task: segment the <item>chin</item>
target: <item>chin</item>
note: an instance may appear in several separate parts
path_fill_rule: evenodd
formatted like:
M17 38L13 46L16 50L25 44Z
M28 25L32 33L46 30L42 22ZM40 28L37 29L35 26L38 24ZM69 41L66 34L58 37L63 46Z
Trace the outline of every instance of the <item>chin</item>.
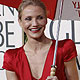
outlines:
M30 31L26 33L27 37L29 38L38 39L42 38L43 35L44 37L44 27L41 31L37 32L32 32Z
M43 36L32 36L31 38L35 39L39 39Z
M39 35L34 35L30 36L30 38L38 40L39 39L43 39L41 38L45 35L43 34Z

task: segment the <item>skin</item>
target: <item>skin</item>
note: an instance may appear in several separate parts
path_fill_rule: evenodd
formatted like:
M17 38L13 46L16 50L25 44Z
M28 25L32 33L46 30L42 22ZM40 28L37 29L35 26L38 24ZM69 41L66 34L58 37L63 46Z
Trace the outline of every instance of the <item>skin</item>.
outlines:
M52 40L49 39L45 37L44 32L47 21L46 14L45 16L44 11L41 7L37 6L34 6L31 5L27 6L22 12L22 16L20 21L20 19L18 20L20 25L26 34L28 38L27 44L26 42L24 49L25 48L27 48L26 54L28 58L29 63L31 63L30 66L32 74L36 79L39 79L42 75L43 70L45 62L46 57L49 49L52 43ZM78 75L76 65L76 61L74 57L73 59L68 62L66 62L64 63L65 67L65 71L67 78L67 80L79 80L78 77ZM15 72L10 71L6 71L7 79L8 80L18 80ZM58 80L56 76L48 76L46 80ZM42 63L39 65L37 64ZM41 52L42 54L39 53ZM38 74L33 74L36 73ZM36 63L36 67L35 65ZM30 53L32 54L29 54Z
M30 40L30 39L40 39L41 38L41 36L44 36L44 33L43 33L44 32L45 26L47 22L46 16L44 15L44 12L43 9L37 6L34 7L33 6L29 6L22 11L22 17L21 20L19 19L19 22L22 27L28 38ZM35 31L33 32L33 31L30 31L35 28L35 29L40 29L39 31L37 30L38 32L35 32ZM26 13L27 13L27 14ZM43 34L43 35L42 34Z
M79 80L77 68L76 63L76 58L74 58L68 62L66 62L64 63L65 67L65 69L66 75L68 80Z
M6 70L6 72L7 80L18 80L16 73L11 71Z

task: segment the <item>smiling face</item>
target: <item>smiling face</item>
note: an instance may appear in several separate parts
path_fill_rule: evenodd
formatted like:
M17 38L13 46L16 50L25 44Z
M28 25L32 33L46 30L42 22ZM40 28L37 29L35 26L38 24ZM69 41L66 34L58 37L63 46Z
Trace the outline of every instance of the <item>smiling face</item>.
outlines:
M44 32L45 26L47 22L47 20L46 15L44 11L41 7L37 6L30 5L26 7L25 7L21 14L22 15L20 20L19 18L19 22L21 26L26 34L28 38L36 38L34 39L39 38L44 34Z

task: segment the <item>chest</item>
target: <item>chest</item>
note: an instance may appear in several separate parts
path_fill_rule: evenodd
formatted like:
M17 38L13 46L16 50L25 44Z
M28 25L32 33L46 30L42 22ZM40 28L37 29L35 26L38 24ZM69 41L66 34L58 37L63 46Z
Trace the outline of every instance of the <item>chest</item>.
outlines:
M47 50L42 52L41 52L34 55L32 55L32 56L27 54L27 58L29 63L30 69L33 76L34 77L37 79L39 79L42 75L45 64L48 52Z
M20 80L32 80L31 74L34 78L35 78L39 80L39 79L42 80L46 80L46 77L50 75L50 71L52 63L53 63L54 50L51 46L51 48L48 53L46 52L43 53L41 51L40 54L41 52L42 54L37 55L32 56L34 55L32 55L28 56L30 55L26 56L24 53L24 50L22 53L21 57L19 61L20 64L17 64L17 68L20 78L23 78ZM61 77L62 76L63 77L64 72L64 68L62 64L64 64L62 62L62 58L59 56L62 54L59 54L63 52L60 51L59 52L56 59L57 59L57 64L56 75L59 77L60 76ZM63 80L61 79L59 78L60 79L58 80ZM43 54L44 54L45 55L41 55Z

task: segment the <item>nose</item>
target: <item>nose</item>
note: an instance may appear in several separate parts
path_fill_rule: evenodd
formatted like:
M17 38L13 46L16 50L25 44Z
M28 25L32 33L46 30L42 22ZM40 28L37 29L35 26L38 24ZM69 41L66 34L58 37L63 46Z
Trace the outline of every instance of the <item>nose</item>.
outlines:
M33 19L32 21L32 25L33 27L38 26L38 22L37 19Z

